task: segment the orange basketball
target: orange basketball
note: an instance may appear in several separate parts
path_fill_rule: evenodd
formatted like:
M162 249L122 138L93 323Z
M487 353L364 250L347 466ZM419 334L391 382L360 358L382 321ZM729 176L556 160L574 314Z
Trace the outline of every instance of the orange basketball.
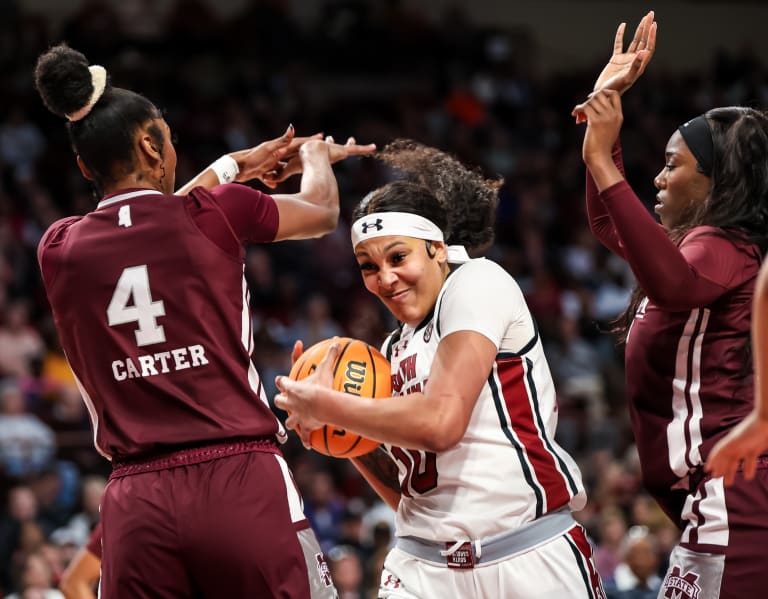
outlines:
M305 350L293 366L289 375L293 380L300 380L313 373L333 343L337 341L340 345L339 356L333 365L334 381L334 389L353 395L378 398L391 396L391 382L390 365L387 359L375 348L362 341L345 337L336 337L318 343ZM320 453L334 457L345 458L360 456L376 449L380 443L331 425L327 425L312 432L310 439L311 446Z

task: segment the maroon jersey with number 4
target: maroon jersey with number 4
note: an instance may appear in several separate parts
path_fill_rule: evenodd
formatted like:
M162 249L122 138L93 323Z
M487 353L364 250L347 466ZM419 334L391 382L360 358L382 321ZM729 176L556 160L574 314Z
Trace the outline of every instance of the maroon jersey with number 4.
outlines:
M247 287L244 279L242 242L272 242L277 231L278 211L271 197L241 185L222 185L209 192L199 187L186 196L167 196L153 190L126 190L104 198L94 211L82 217L69 217L52 224L37 249L41 271L61 341L89 409L97 449L108 458L128 459L229 438L284 435L284 430L270 410L263 388L250 357L253 346Z

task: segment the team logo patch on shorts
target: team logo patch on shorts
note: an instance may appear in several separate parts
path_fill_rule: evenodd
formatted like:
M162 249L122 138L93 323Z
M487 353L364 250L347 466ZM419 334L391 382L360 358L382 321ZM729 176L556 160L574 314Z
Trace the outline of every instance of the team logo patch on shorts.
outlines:
M453 543L448 543L446 543L446 550L451 550L446 556L446 563L449 568L466 569L470 569L474 568L474 554L472 549L472 545L469 541L462 544L457 548L453 550Z
M700 576L694 572L688 572L683 574L678 566L674 566L665 579L663 585L664 592L663 597L669 599L698 599L701 589L696 583Z
M323 554L319 553L315 555L317 564L318 573L325 586L329 587L333 585L328 565Z

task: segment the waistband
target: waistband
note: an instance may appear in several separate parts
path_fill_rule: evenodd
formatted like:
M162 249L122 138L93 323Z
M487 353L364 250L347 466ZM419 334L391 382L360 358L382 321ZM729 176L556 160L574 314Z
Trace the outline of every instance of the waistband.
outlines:
M276 441L270 437L260 437L262 438L229 440L200 446L187 448L142 459L114 461L110 479L148 472L195 464L234 455L253 452L280 453Z
M399 537L396 544L397 548L417 558L450 568L469 569L525 552L563 534L572 528L576 523L571 514L570 510L566 507L550 514L545 515L515 530L478 540L463 540L438 543L414 537Z

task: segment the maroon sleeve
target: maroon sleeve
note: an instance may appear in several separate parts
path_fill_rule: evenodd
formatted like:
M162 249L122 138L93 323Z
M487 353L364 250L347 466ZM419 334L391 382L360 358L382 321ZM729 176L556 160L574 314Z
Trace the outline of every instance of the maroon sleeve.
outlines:
M596 238L611 251L621 257L625 257L619 241L618 234L608 213L600 197L597 186L591 174L587 168L586 179L586 207L590 228ZM612 151L612 159L623 176L624 169L621 146L618 140Z
M59 264L59 255L56 250L61 247L64 242L69 226L83 218L80 216L74 216L61 219L53 223L42 236L37 249L37 257L43 279L46 285L50 285L55 277Z
M277 207L271 196L243 185L235 184L226 184L215 187L209 191L201 187L193 189L188 196L195 201L189 203L188 208L192 217L200 229L215 243L223 249L235 255L239 255L241 244L252 243L267 243L273 241L277 233L279 218ZM233 234L239 243L233 245Z
M91 553L100 559L102 558L102 545L101 524L100 520L93 529L89 538L86 544L86 549Z
M723 271L724 263L730 262L729 271L739 259L734 257L742 253L732 242L699 229L689 235L680 248L673 243L662 226L654 220L626 181L621 181L604 190L599 196L614 226L624 256L630 265L642 289L655 304L670 310L685 310L710 304L723 294L732 284L734 273ZM724 252L728 257L725 261L717 258L717 252Z

